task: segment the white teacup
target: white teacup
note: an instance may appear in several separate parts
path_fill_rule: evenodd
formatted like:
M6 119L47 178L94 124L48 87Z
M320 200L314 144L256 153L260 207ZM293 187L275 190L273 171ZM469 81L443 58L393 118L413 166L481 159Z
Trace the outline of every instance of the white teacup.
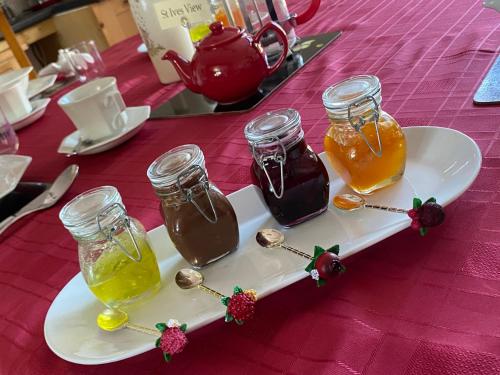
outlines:
M127 118L126 107L120 92L117 87L116 78L112 77L103 77L89 82L71 91L60 98L58 104L64 111L72 121L80 133L80 137L85 140L97 140L103 138L109 137L120 132L127 125Z
M12 70L0 75L0 107L10 123L15 123L19 119L32 112L32 106L27 94L28 90L29 74L34 68L30 67L16 70Z

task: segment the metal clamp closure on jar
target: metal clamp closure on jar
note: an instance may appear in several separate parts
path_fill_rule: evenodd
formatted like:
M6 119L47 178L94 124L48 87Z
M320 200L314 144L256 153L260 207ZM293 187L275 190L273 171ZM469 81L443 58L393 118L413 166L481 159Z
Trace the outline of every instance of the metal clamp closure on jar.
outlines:
M176 185L186 201L194 205L200 214L208 221L213 224L217 224L218 218L217 213L209 193L210 185L208 178L205 171L201 166L197 165L192 165L177 176L177 180ZM207 215L198 204L194 199L195 193L197 187L201 187L204 191L206 195L209 202L212 213L212 218ZM181 183L182 178L186 178L194 172L200 172L202 177L200 178L198 183L188 188L184 188Z
M376 100L372 95L369 95L359 101L349 104L348 109L348 118L349 122L355 131L359 133L369 148L377 157L382 157L382 145L380 137L378 123L380 110L379 105ZM374 122L375 126L378 144L378 151L375 150L363 132L362 128L366 123L366 121L362 114L356 116L352 116L352 107L356 108L361 106L367 99L371 100L374 105L372 118Z
M272 192L277 199L282 199L284 192L284 166L286 162L286 148L278 137L272 137L256 142L251 143L252 154L259 167L264 170L267 179ZM277 162L280 166L280 192L278 195L274 185L266 168L269 166L270 162ZM267 144L271 144L273 143L277 144L281 147L282 155L277 150L273 153L267 155L264 153L257 155L256 146Z
M131 230L130 219L125 208L122 204L118 203L114 203L106 207L101 210L96 217L96 220L99 231L105 235L107 240L117 245L125 255L133 261L138 262L142 261L142 254L140 250L136 240ZM114 237L115 233L123 226L124 226L133 243L134 246L137 253L137 257L134 257L119 240ZM123 213L123 218L114 221L112 226L108 229L107 225L104 229L101 224L101 220L110 214L110 212L116 208L120 209Z

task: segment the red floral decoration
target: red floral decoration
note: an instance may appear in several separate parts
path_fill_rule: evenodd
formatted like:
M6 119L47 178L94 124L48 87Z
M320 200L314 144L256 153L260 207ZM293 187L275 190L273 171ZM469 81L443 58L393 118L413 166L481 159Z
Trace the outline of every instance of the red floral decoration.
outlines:
M413 209L408 211L408 215L412 220L411 228L419 231L421 236L425 236L428 232L428 228L431 227L437 226L443 223L445 216L444 210L442 206L436 203L436 199L432 197L423 203L419 198L414 198L413 203Z
M225 321L230 322L234 320L237 324L241 325L246 321L252 318L255 312L255 306L257 299L256 290L244 290L237 286L234 288L233 297L224 297L220 299L223 305L227 306Z
M163 353L165 361L170 361L173 354L177 354L183 351L188 342L187 338L185 334L188 325L184 324L180 325L176 320L171 319L166 323L158 323L154 326L161 332L161 337L158 338L156 342L156 347L161 349Z

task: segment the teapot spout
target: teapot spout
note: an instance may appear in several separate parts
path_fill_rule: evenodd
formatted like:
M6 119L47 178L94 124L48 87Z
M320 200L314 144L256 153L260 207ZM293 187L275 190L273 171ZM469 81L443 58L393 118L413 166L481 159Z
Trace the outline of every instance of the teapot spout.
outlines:
M171 62L175 69L186 86L188 88L192 91L196 93L200 93L200 89L198 85L193 81L192 72L192 68L191 63L183 58L176 52L172 50L168 50L162 58L162 60L167 60Z

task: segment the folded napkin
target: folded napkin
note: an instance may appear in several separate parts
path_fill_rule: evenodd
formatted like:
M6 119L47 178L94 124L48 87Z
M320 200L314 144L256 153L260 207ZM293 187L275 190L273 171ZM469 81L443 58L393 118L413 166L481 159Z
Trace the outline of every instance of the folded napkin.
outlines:
M64 78L71 77L75 75L76 71L84 70L88 70L88 64L93 64L95 61L93 56L87 53L83 53L66 49L60 49L58 52L58 58L57 62L49 64L40 70L39 76L45 76L55 74Z

